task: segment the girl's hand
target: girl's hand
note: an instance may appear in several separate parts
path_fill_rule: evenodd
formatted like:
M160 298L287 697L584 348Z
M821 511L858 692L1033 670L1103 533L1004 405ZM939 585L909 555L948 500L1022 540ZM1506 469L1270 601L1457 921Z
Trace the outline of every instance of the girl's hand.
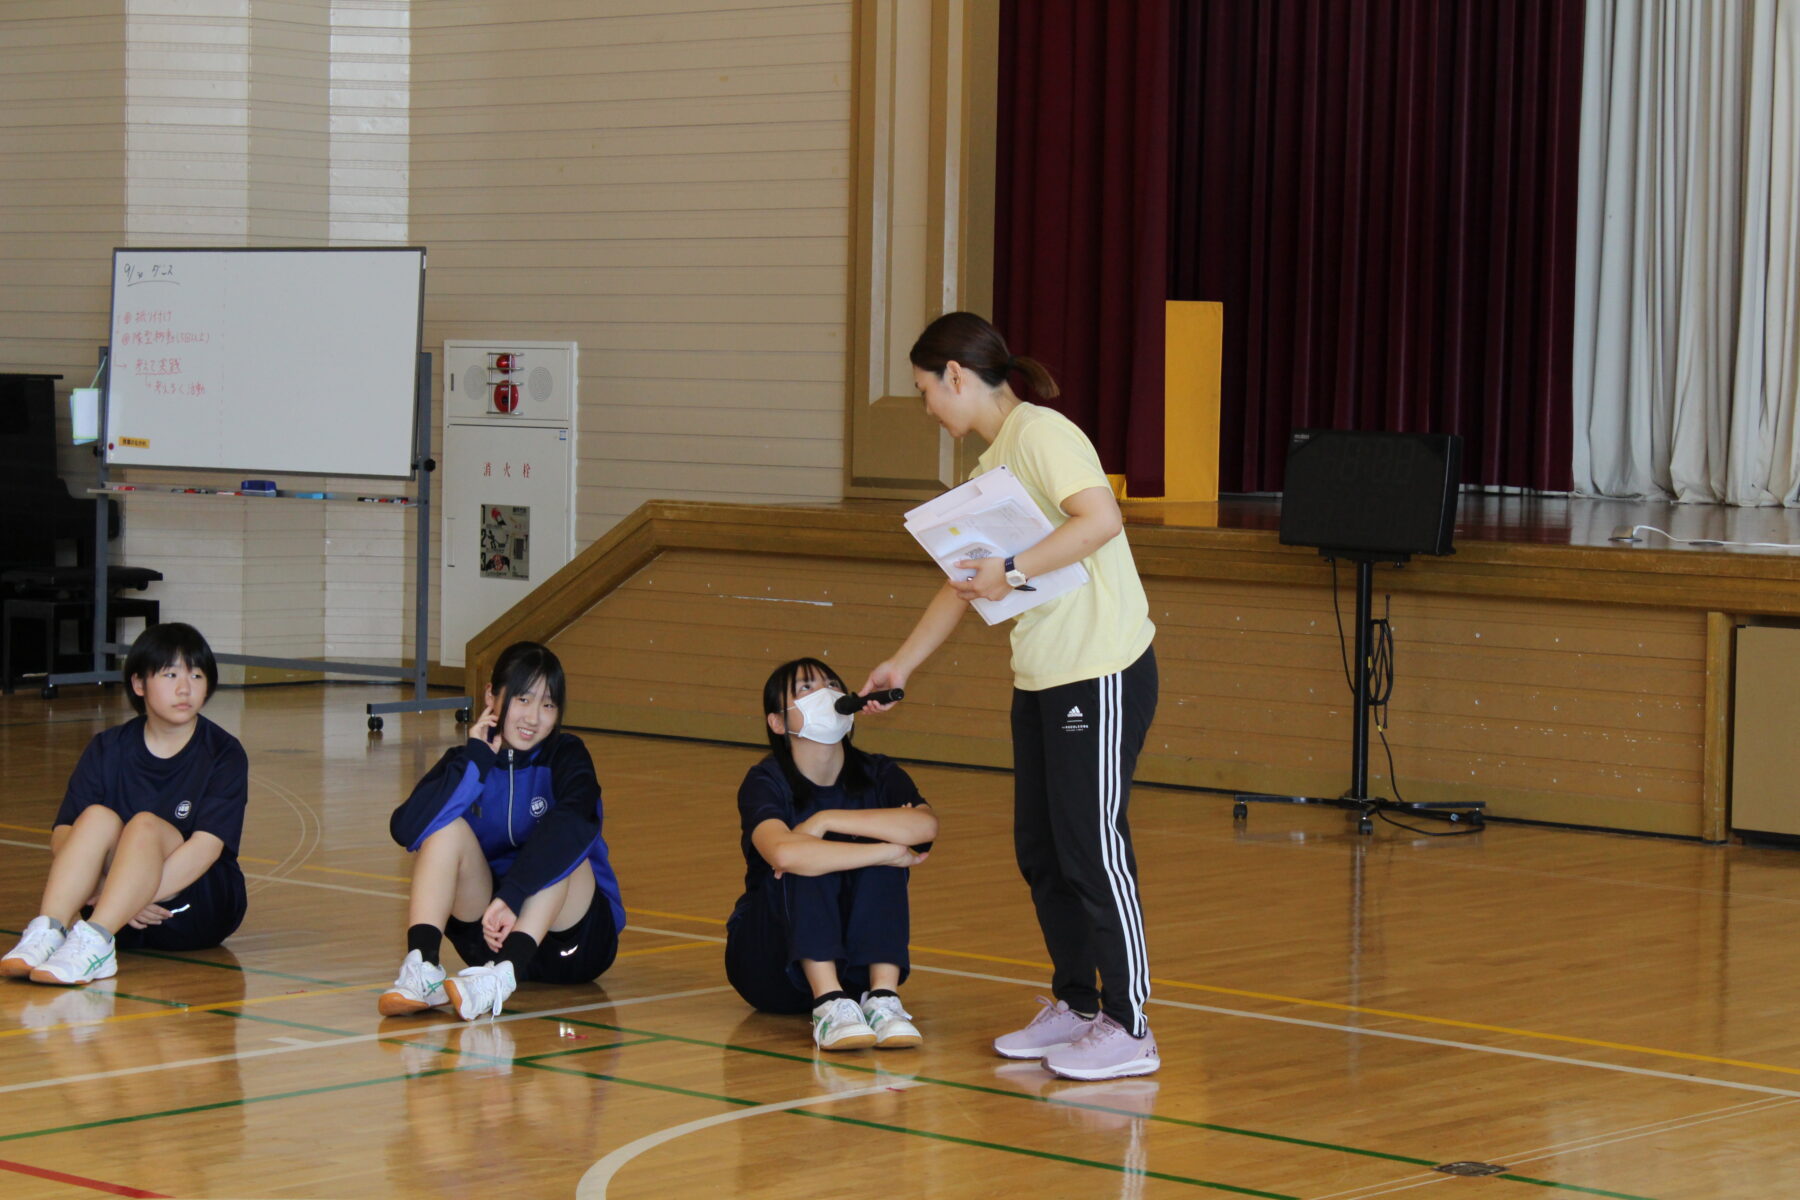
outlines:
M494 706L490 703L483 710L479 717L469 730L470 740L478 740L489 746L496 754L501 746L501 734L495 729L498 719L498 712Z
M147 905L137 914L128 921L130 927L141 930L151 926L160 925L174 914L154 902Z
M483 915L481 922L485 942L490 950L498 952L506 938L513 930L517 921L517 917L505 902L497 898L491 903Z
M929 851L921 852L907 846L896 844L893 848L898 852L890 865L903 868L915 866L923 863L929 857Z
M874 691L900 688L904 688L908 676L892 659L875 666L857 694L865 696ZM894 706L886 703L870 702L860 711L864 713L878 713L887 711Z
M972 579L964 580L952 579L951 585L958 596L967 602L979 598L995 601L1002 600L1013 590L1005 579L1004 559L995 557L959 561L954 564L957 568L972 569L975 573Z

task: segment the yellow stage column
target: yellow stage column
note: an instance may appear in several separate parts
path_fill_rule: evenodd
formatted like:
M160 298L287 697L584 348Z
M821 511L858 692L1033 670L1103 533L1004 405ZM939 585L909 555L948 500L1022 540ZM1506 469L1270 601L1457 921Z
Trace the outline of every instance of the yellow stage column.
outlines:
M1160 497L1128 496L1124 475L1108 476L1119 499L1217 502L1218 496L1219 462L1219 425L1222 363L1223 303L1208 301L1167 301L1165 312L1165 441L1164 494Z

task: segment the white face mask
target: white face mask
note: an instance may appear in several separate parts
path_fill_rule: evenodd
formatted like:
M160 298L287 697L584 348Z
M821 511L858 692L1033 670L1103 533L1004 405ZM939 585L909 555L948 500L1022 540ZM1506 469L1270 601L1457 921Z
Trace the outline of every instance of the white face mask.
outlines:
M796 736L824 744L834 744L842 740L852 729L854 716L837 712L834 706L844 693L822 688L799 698L792 707L799 712L804 721L800 729L791 731Z

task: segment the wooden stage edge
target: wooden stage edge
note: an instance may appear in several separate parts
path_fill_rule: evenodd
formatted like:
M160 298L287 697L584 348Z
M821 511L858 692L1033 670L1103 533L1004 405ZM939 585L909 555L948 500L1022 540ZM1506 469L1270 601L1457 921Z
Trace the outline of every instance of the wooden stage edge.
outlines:
M1406 800L1484 800L1495 817L1722 841L1728 836L1735 634L1743 625L1800 625L1800 549L1684 545L1644 530L1633 543L1610 540L1618 529L1645 525L1687 540L1800 545L1800 512L1568 497L1466 494L1460 504L1454 554L1376 568L1377 613L1387 606L1400 650L1388 735ZM772 664L802 653L826 653L853 675L892 651L940 579L900 524L906 504L886 500L804 505L649 501L468 643L468 685L476 695L500 648L523 637L554 644L571 668L571 725L753 744L761 739L753 697ZM1279 544L1279 498L1237 497L1214 504L1127 501L1128 535L1157 620L1162 706L1138 770L1139 781L1216 790L1337 796L1349 781L1349 707L1326 567L1316 551ZM905 758L986 767L1008 765L1006 633L970 619L913 682L914 696L879 725L867 723L863 744ZM1394 795L1379 740L1371 748L1371 792ZM1352 611L1352 569L1338 574L1344 619Z

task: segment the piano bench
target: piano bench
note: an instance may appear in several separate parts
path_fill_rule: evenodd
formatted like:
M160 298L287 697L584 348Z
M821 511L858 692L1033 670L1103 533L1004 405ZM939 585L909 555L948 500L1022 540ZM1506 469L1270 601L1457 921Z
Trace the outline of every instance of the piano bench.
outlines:
M93 618L93 604L89 598L67 599L11 597L3 601L3 614L0 618L0 692L11 694L22 676L14 671L14 621L41 623L43 631L45 672L55 673L61 622L73 619L80 624L82 655L91 656L89 629ZM147 627L159 623L159 602L153 599L110 595L107 604L107 641L116 643L118 622L121 618L142 617ZM80 669L87 669L88 661L83 660Z

